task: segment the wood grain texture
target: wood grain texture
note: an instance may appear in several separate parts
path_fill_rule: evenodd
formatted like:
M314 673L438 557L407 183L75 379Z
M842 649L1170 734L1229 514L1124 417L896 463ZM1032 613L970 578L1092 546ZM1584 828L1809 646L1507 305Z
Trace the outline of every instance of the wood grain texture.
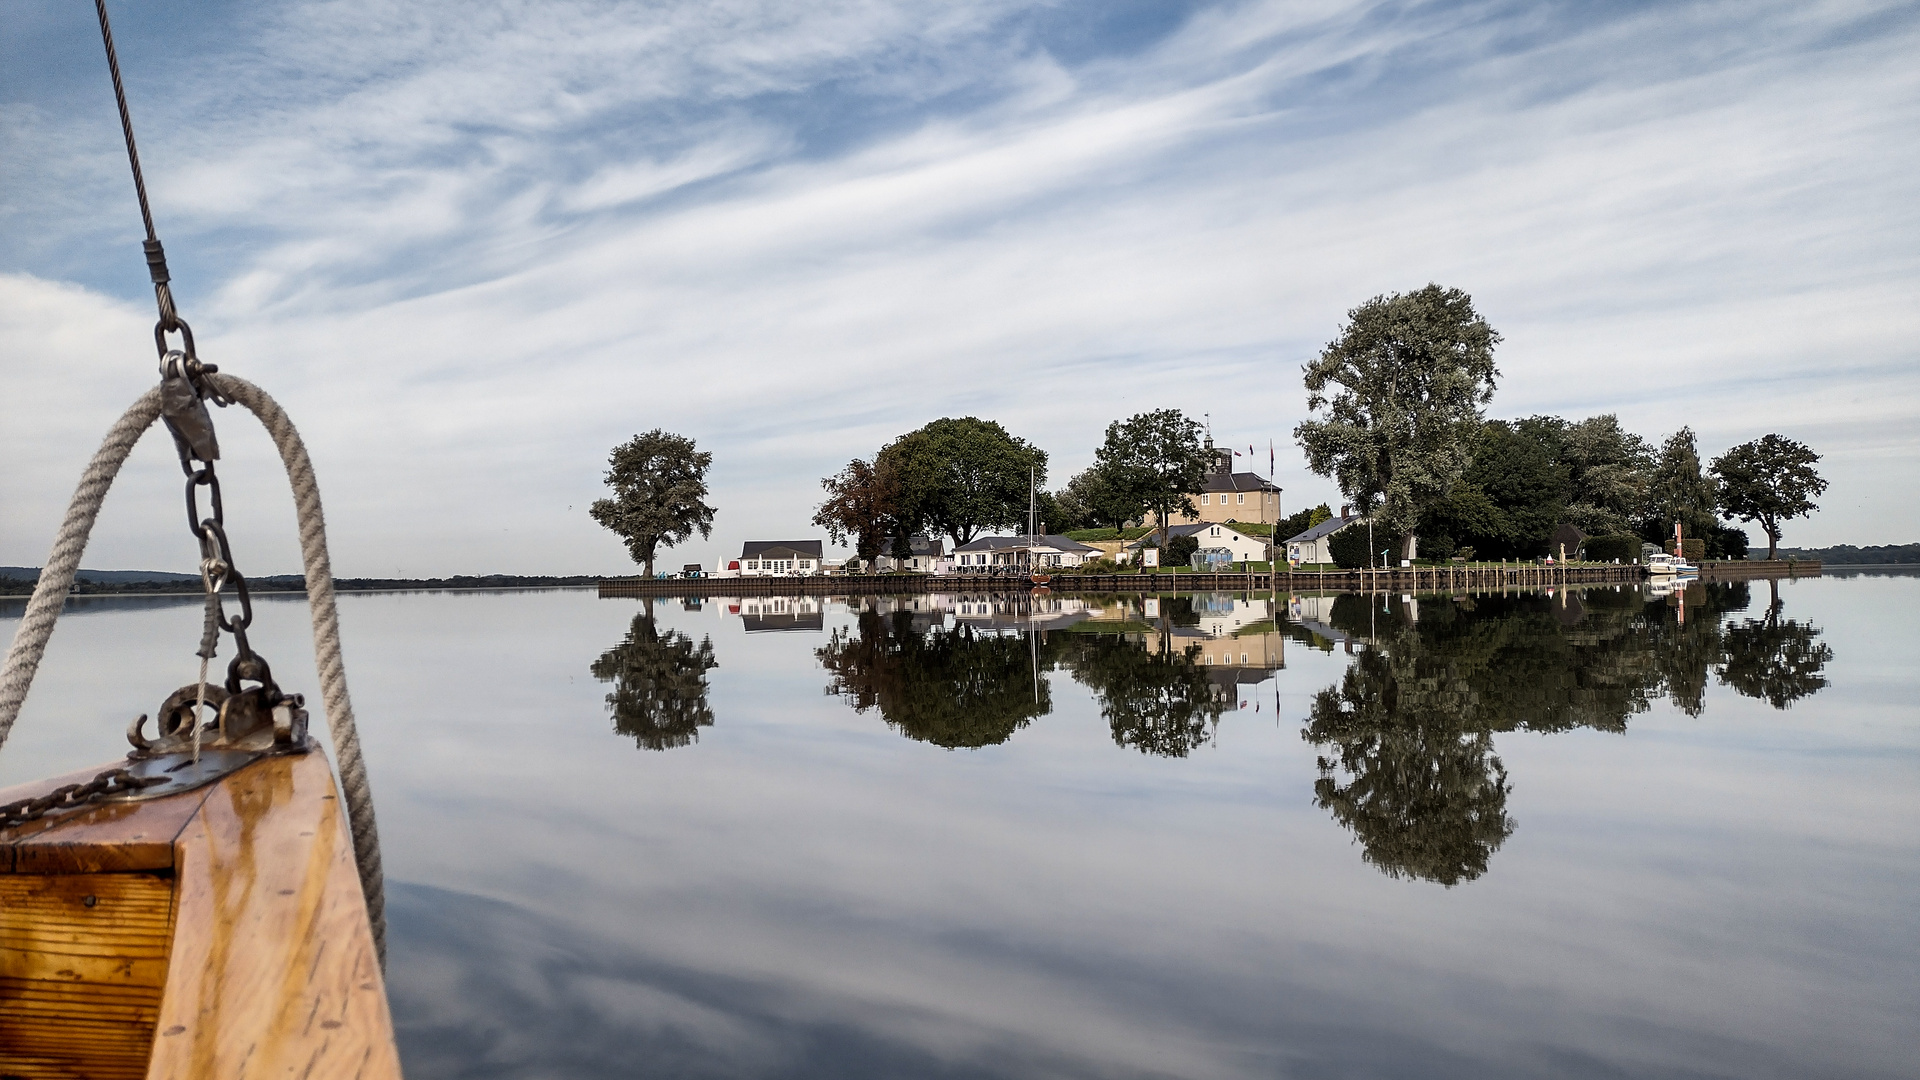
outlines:
M77 810L63 812L8 830L0 830L0 873L55 874L167 870L173 866L175 840L213 789L209 787L141 802L100 804ZM10 798L24 797L74 780L65 777L33 786L34 790ZM73 775L84 782L109 765Z
M167 877L142 873L0 875L0 1075L33 1078L84 1076L104 1080L145 1076L166 977L173 889Z
M176 843L173 950L148 1077L220 1077L383 1080L401 1075L390 1018L344 818L326 758L315 753L263 760L217 783Z

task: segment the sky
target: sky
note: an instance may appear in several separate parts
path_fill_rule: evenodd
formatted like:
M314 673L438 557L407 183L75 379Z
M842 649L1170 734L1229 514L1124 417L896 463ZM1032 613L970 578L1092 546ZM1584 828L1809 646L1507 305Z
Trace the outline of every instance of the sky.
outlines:
M201 357L274 393L306 436L322 486L340 576L630 573L625 547L588 517L613 445L658 426L712 451L713 534L661 555L668 565L736 557L742 540L810 537L822 477L938 416L987 416L1049 452L1053 487L1088 465L1108 423L1151 408L1184 409L1265 471L1271 443L1287 512L1340 496L1305 467L1290 432L1307 415L1300 371L1366 299L1436 283L1465 290L1503 337L1492 417L1614 414L1651 440L1690 425L1706 456L1772 431L1812 444L1832 485L1813 518L1788 524L1787 544L1920 542L1920 6L1911 3L1123 2L922 4L856 0L613 3L407 0L185 4L118 0L110 7L155 217ZM110 422L156 377L140 224L90 4L9 0L0 72L0 565L40 565L79 473ZM147 437L109 500L84 565L190 571L195 561L170 444ZM298 571L291 502L259 426L233 408L217 414L235 562L251 575Z

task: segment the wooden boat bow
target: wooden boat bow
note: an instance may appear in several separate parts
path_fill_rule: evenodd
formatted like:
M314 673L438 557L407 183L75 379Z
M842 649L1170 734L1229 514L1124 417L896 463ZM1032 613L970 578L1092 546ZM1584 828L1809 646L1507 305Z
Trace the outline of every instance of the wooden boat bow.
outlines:
M323 753L267 755L202 787L145 801L98 804L0 831L0 1075L25 1078L333 1077L389 1078L401 1075L383 981L338 791ZM2 804L93 775L90 771L0 791Z

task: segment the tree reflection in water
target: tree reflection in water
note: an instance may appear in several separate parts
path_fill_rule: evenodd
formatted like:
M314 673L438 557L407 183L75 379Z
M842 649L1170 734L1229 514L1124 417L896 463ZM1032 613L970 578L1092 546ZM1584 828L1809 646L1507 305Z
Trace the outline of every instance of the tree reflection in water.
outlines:
M1827 684L1821 673L1833 656L1814 628L1780 619L1777 597L1764 619L1733 623L1727 617L1750 604L1747 585L1695 585L1680 596L1646 601L1638 591L1591 590L1578 597L1516 596L1416 600L1343 595L1332 603L1326 622L1367 643L1338 684L1315 695L1303 736L1321 750L1315 802L1356 835L1367 861L1392 876L1423 879L1449 886L1478 878L1515 826L1505 809L1511 785L1492 743L1495 732L1589 729L1624 733L1629 718L1665 696L1687 715L1701 715L1710 672L1735 691L1782 708Z
M884 614L862 610L854 630L838 629L816 656L831 677L826 693L847 698L858 713L877 708L885 721L910 738L951 749L1001 744L1033 719L1052 711L1049 681L1036 673L1033 653L1026 636L977 631L964 623L952 628L904 609ZM1031 648L1042 650L1040 669L1047 667L1044 649L1036 640Z
M715 720L707 699L708 686L705 673L717 666L710 639L703 637L697 646L690 637L677 631L657 632L650 601L633 620L625 641L606 652L590 666L597 680L614 683L614 691L606 696L616 733L632 737L641 749L664 750L688 745L696 741L699 727L711 726Z
M1159 650L1150 650L1138 635L1074 634L1061 657L1076 679L1092 692L1112 730L1115 743L1147 754L1183 758L1208 740L1226 705L1203 667L1194 662L1199 646L1176 650L1169 635L1162 631Z
M1830 646L1818 641L1819 630L1807 624L1779 618L1782 607L1775 582L1770 582L1773 592L1765 618L1727 625L1724 636L1723 655L1716 672L1720 682L1746 696L1762 699L1781 711L1829 684L1822 672L1833 656Z

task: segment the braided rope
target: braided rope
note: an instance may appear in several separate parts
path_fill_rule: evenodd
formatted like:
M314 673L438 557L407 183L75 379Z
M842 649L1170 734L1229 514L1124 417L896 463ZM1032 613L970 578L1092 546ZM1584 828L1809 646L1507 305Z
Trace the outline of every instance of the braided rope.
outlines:
M321 689L371 929L383 966L385 954L384 880L371 792L347 689L323 510L310 458L291 420L266 391L240 378L215 374L207 377L217 391L246 407L262 421L280 454L294 494ZM134 445L161 413L160 391L156 387L137 400L112 428L84 472L0 672L0 746L4 746L41 661L106 494Z

